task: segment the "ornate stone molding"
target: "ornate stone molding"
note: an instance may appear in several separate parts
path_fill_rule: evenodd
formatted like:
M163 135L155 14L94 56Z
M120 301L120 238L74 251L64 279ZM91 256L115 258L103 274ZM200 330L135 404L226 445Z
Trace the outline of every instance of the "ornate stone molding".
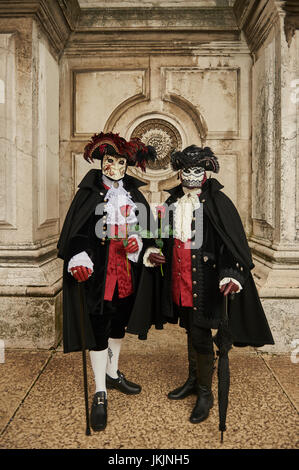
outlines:
M49 41L57 54L60 54L63 50L71 32L74 30L80 13L80 8L77 0L30 0L32 1L24 0L12 0L8 2L5 0L0 0L0 17L11 17L15 18L22 17L32 17L36 19L46 34Z
M142 56L145 54L158 55L162 54L187 56L191 56L205 54L213 55L238 53L239 54L248 54L248 47L246 43L239 40L239 31L232 32L221 31L217 32L205 31L194 31L189 32L183 31L174 32L164 31L125 31L121 32L115 38L115 31L108 31L102 32L74 32L71 36L63 54L70 57L85 55L86 56L98 56L99 53L103 57L118 56L122 56L129 53L135 56Z
M159 119L148 119L139 124L132 133L131 138L138 137L147 145L152 145L157 150L157 161L153 162L149 162L148 167L153 170L166 169L169 167L171 151L175 149L180 151L182 144L182 139L177 129L172 124L165 120Z
M47 259L54 259L53 255L57 253L57 248L58 236L38 242L27 243L20 243L12 245L0 245L0 264L5 263L13 265L15 263L22 263L31 262L35 263L39 261L43 262Z
M86 54L91 55L100 53L104 55L114 54L119 55L129 51L135 55L147 53L156 54L162 53L177 54L192 55L197 47L206 47L207 43L220 42L225 49L228 42L238 44L240 37L240 32L235 19L232 7L200 6L195 7L185 6L182 1L182 5L162 7L145 7L140 5L128 7L112 7L90 8L82 11L75 31L70 38L65 51L66 55Z
M263 43L269 34L273 26L280 16L284 14L281 8L282 1L272 0L237 0L234 6L234 10L239 28L244 31L251 52L256 52Z
M103 31L107 29L121 31L133 29L135 30L152 29L158 30L162 33L161 28L169 31L186 30L210 30L220 31L227 30L238 31L232 7L169 7L165 8L161 7L130 7L112 8L108 8L98 8L83 10L82 11L78 25L78 31L95 30L100 29ZM221 22L219 22L219 16L221 16Z
M283 9L286 13L285 23L284 30L285 28L285 33L288 44L289 45L290 45L296 29L299 29L299 2L296 0L289 0L284 3L283 8Z
M296 29L299 29L299 2L295 0L236 0L234 7L234 10L239 27L243 30L247 38L249 46L252 52L256 51L264 41L271 30L272 27L279 17L284 17L284 29L287 41L289 45Z

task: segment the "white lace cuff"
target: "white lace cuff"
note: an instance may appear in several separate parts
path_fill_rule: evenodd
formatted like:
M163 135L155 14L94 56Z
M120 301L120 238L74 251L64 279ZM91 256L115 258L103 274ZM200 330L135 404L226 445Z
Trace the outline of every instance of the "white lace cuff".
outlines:
M71 272L71 268L73 268L77 266L83 266L85 267L93 270L93 267L94 265L87 253L84 251L76 255L71 258L68 264L68 272L72 273Z
M233 278L226 277L224 278L220 281L219 286L220 287L230 282L231 281L235 283L239 288L239 290L234 293L239 293L242 289L242 287L240 283L238 282L240 281L238 281Z
M130 261L137 263L140 253L143 247L143 243L141 237L140 239L139 235L133 234L128 237L129 239L133 237L137 240L138 246L138 251L137 251L133 253L127 253L127 256Z
M156 267L157 265L152 263L149 261L149 257L151 253L160 253L160 249L156 247L149 247L145 252L143 259L143 264L147 267Z

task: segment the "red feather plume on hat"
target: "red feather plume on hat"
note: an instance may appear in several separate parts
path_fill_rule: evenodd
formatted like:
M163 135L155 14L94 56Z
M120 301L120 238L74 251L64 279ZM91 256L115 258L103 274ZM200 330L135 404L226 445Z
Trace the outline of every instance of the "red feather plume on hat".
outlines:
M134 138L128 142L118 134L101 132L101 133L93 135L90 142L84 147L84 159L90 163L97 159L102 160L105 154L118 155L127 158L127 164L130 166L135 166L141 168L142 172L146 170L146 163L150 160L154 161L157 155L154 147L145 145L139 138Z

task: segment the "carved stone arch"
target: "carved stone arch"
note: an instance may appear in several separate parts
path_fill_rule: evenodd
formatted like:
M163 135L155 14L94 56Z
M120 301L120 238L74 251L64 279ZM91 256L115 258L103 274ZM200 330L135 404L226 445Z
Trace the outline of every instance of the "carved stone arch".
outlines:
M163 96L163 100L151 101L145 95L132 97L121 104L113 111L106 122L104 130L119 133L128 140L133 137L139 137L148 144L155 146L158 151L158 161L154 164L150 164L145 174L140 169L129 167L128 173L137 177L148 184L143 189L150 203L164 201L167 194L162 192L177 185L178 174L171 169L170 158L171 151L175 149L179 150L191 144L204 145L207 134L207 128L204 118L189 101L172 93L171 95Z
M170 154L173 149L179 150L187 145L188 138L182 125L174 116L158 113L147 113L142 115L130 122L124 135L126 139L137 137L141 138L143 142L156 148L158 156L157 162L149 165L145 173L136 168L130 168L128 172L149 184L145 189L150 201L159 200L158 193L175 185L177 181L177 173L172 170L170 163Z
M191 118L200 136L203 146L207 137L208 129L207 125L203 116L192 103L183 97L179 95L172 93L163 95L163 100L174 104L179 107L187 113Z

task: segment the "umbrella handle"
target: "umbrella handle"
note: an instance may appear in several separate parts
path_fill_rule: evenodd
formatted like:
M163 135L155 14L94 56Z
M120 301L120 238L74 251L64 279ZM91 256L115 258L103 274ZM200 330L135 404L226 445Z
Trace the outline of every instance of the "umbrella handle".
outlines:
M224 304L223 317L224 323L227 323L228 321L228 295L224 296Z

